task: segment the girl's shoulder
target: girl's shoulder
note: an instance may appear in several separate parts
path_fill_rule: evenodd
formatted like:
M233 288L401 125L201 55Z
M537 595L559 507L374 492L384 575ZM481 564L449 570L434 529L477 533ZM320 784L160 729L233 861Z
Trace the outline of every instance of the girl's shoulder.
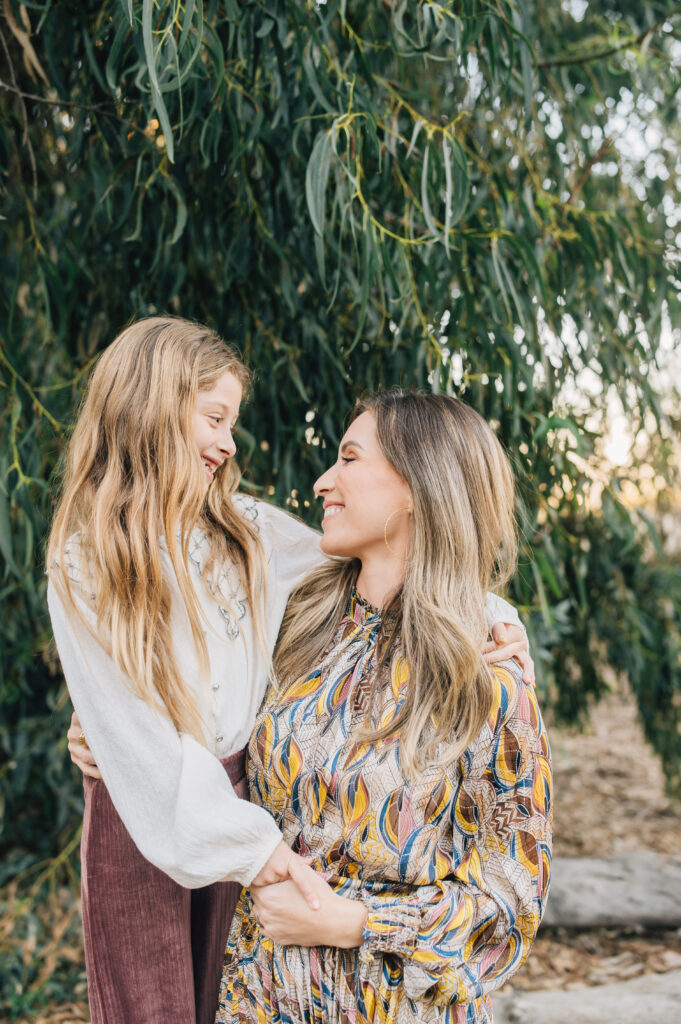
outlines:
M71 588L75 590L78 596L86 598L90 602L95 602L95 587L90 559L80 531L76 531L68 537L61 552L46 566L46 573L50 579L67 577Z

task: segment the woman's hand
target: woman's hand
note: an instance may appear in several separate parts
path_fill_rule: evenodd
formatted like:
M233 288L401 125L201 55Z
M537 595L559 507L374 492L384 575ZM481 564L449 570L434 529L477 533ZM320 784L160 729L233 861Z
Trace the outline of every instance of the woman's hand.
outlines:
M299 882L288 881L266 886L251 886L250 890L256 919L263 933L278 944L306 946L331 946L339 948L353 948L361 945L366 917L366 909L360 901L348 899L335 893L321 875L310 867L304 864L295 867L300 876L307 875L309 886L318 898L319 909L314 912L300 894Z
M504 623L496 623L492 629L492 639L483 648L483 659L488 664L494 664L504 660L515 659L521 667L523 680L529 685L535 686L535 674L534 663L529 653L529 647L526 635L520 627L514 624Z
M72 761L83 774L96 779L102 778L93 755L85 740L80 721L75 711L72 715L70 726L67 733L68 747Z

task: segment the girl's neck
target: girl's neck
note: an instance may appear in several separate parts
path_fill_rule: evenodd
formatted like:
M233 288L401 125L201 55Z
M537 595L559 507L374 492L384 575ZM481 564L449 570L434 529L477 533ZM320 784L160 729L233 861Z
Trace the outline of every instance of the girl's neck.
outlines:
M370 604L379 609L383 608L391 597L401 586L404 580L405 569L402 561L387 553L387 557L377 556L363 561L356 583L356 588L359 594Z

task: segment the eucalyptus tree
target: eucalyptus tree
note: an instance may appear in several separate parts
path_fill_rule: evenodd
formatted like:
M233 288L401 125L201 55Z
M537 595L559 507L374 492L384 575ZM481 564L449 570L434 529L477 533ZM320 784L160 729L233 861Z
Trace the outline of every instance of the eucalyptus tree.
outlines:
M659 0L462 0L458 2L251 0L101 0L97 3L5 0L0 30L0 161L4 202L0 259L0 552L2 556L2 784L9 820L4 835L9 873L64 843L75 827L78 796L65 756L63 733L68 713L45 613L42 550L58 459L85 375L101 347L133 316L163 310L203 319L241 347L258 377L239 441L248 486L316 522L310 484L332 456L345 416L359 392L394 384L446 390L462 396L495 423L517 469L522 561L511 591L531 626L543 699L565 717L577 718L606 687L604 665L629 676L650 738L661 752L673 786L681 781L679 634L680 569L662 558L658 532L623 487L638 487L636 445L627 471L611 471L602 451L608 408L619 401L635 442L662 475L668 472L677 393L664 379L660 352L675 349L679 296L679 76L681 7Z

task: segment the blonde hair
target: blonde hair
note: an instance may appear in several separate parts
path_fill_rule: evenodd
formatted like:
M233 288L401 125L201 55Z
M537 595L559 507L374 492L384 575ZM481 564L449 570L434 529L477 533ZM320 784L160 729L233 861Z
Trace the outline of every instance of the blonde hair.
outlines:
M409 683L403 704L391 723L366 735L373 741L399 733L402 763L408 774L433 755L439 743L439 758L448 762L459 756L478 735L491 710L493 681L480 653L488 632L485 611L486 590L507 580L515 564L514 480L507 457L489 425L471 407L449 396L394 390L380 393L357 403L351 419L369 411L375 419L378 442L387 460L409 486L414 503L404 581L388 608L398 614L392 641L384 647L382 666L399 650L409 666ZM300 673L300 667L316 665L329 645L344 612L359 571L357 560L336 560L313 571L290 598L274 658L274 671L281 684L292 682Z
M83 587L92 595L97 618L97 635L142 700L158 708L158 695L177 730L190 733L203 743L203 729L196 702L179 671L173 651L170 621L170 589L162 571L161 552L165 545L183 599L203 678L208 678L209 662L200 608L187 566L191 531L199 524L208 541L208 554L202 570L210 591L225 604L212 580L227 558L236 565L259 639L263 637L259 598L264 582L265 561L259 534L230 500L241 476L233 460L225 460L206 493L205 471L192 442L192 417L199 391L210 390L224 373L232 373L247 393L251 376L233 349L207 327L180 318L161 316L138 320L125 329L102 354L90 378L67 451L65 476L48 543L47 560L49 574L70 607L84 620L73 593L67 568L67 549L75 547Z

